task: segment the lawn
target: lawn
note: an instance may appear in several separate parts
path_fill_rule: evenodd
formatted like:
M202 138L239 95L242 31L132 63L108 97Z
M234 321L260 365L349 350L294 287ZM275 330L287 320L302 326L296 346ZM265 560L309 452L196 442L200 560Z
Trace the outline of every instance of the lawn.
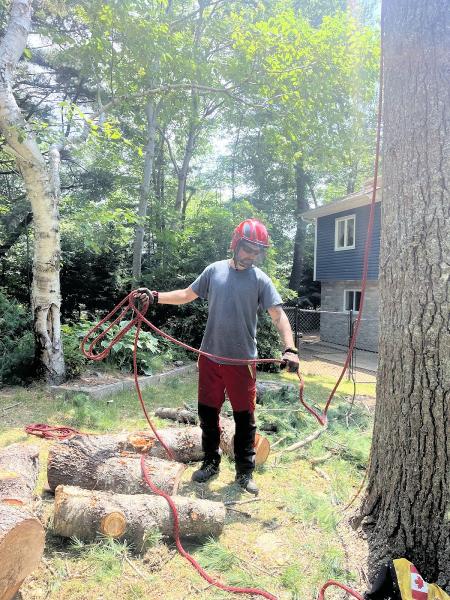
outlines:
M370 445L374 389L373 384L357 384L357 395L365 397L351 405L352 383L343 382L331 406L328 429L314 442L296 452L283 452L283 448L315 431L319 425L298 404L295 379L292 375L260 374L259 380L278 380L288 385L279 392L267 394L257 412L259 425L275 424L278 432L264 433L275 446L266 464L258 468L255 477L261 491L258 501L232 506L228 512L225 530L219 538L187 545L200 564L226 584L264 588L281 599L313 600L322 583L331 578L347 583L359 590L364 591L365 543L347 525L348 512L342 510L355 493L364 476ZM169 600L230 598L234 596L208 585L177 552L171 540L162 540L156 532L150 536L146 553L138 557L127 544L105 539L89 545L56 537L51 528L52 496L45 492L45 465L50 442L27 436L22 429L27 423L38 422L72 426L87 432L134 430L146 428L135 393L124 393L102 401L92 401L81 395L72 399L52 398L42 386L25 389L10 389L0 394L0 446L21 442L38 444L41 449L41 469L38 492L43 496L43 518L47 526L47 541L44 559L39 568L23 585L21 592L23 600L43 598L63 600L105 599L126 600L163 598ZM248 494L240 492L233 483L233 464L224 459L219 477L207 486L196 486L189 481L195 464L187 468L180 490L181 494L220 500L251 499ZM144 399L150 412L158 406L179 406L184 403L196 405L196 379L194 374L176 380L144 390ZM323 405L334 382L332 378L305 377L305 396L310 402ZM327 598L341 598L340 592L329 590ZM155 419L156 426L168 426L168 422Z

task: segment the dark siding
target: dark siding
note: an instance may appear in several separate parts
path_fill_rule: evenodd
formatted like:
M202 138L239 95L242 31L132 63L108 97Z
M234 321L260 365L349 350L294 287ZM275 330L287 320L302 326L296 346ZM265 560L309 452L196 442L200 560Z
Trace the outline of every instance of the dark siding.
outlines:
M320 281L343 280L361 280L362 276L364 252L369 218L370 206L369 205L317 218L316 279ZM335 219L352 214L356 215L356 226L355 249L334 251L335 236ZM378 279L381 203L377 202L375 206L374 222L369 260L368 278L374 280Z

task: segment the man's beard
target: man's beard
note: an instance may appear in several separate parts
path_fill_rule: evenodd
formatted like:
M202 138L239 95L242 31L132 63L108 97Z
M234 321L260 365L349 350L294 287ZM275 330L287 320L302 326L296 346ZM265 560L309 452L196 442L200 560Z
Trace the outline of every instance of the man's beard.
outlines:
M238 257L237 256L236 261L237 264L245 269L251 268L252 267L254 263L253 259L241 259Z

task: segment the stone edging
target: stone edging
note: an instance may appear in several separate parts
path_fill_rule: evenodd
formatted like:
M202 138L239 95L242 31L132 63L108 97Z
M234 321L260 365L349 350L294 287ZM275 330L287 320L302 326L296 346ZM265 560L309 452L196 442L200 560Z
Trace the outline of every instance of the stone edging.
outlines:
M55 396L61 395L68 398L78 394L85 394L93 399L100 399L129 390L133 389L135 385L134 379L126 379L117 382L95 386L79 386L75 387L66 385L50 386L50 393ZM183 377L188 374L196 371L196 363L192 363L157 375L139 377L139 384L142 389L158 384L176 377Z

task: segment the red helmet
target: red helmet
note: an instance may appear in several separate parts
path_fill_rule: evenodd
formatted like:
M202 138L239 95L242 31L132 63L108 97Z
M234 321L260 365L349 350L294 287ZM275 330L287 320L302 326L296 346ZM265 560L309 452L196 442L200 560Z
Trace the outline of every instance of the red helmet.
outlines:
M246 219L237 226L234 231L230 246L230 250L235 250L239 241L244 240L261 247L265 248L269 248L269 235L264 224L255 219Z

